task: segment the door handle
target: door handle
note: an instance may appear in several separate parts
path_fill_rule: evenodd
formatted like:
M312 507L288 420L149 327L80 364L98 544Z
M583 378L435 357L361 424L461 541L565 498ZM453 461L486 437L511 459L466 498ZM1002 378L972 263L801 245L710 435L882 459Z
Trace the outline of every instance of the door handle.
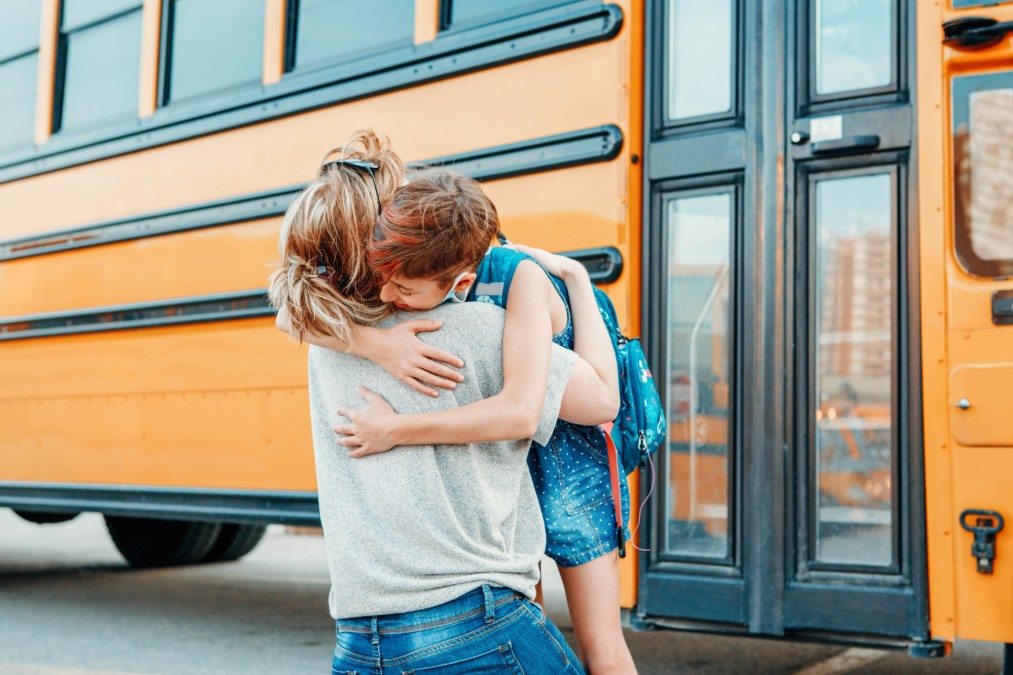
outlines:
M856 135L839 139L814 142L811 146L811 153L816 154L839 152L862 149L872 149L878 147L880 143L880 137L877 135Z
M988 17L962 17L948 21L943 24L944 36L943 43L954 48L975 50L987 48L999 43L1005 36L1007 32L1013 31L1013 21L1000 22Z
M995 291L992 296L992 319L994 325L1013 325L1013 291L1007 290Z

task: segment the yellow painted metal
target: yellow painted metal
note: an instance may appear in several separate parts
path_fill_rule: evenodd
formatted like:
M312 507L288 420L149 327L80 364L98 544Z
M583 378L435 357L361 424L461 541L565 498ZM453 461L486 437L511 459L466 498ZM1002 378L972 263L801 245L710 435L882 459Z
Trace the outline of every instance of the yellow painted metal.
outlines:
M414 29L414 44L419 45L436 40L439 28L440 0L415 0L414 13L415 20Z
M964 364L953 368L950 379L950 422L954 439L960 446L1013 446L1013 420L1008 388L1013 382L1013 363L993 364Z
M264 0L265 4L262 79L264 86L278 82L282 79L284 68L285 38L286 24L286 0Z
M623 277L608 287L626 333L637 335L640 323L641 167L632 157L642 153L643 2L623 2L622 32L613 39L489 69L0 184L0 239L43 233L298 184L311 179L322 153L364 126L389 135L397 151L410 161L481 149L608 124L619 125L624 139L621 154L611 161L485 182L512 239L556 250L616 245L624 259ZM53 482L311 491L315 486L306 395L305 350L294 346L264 318L0 342L0 419L19 424L0 424L0 481ZM278 216L205 229L0 262L0 318L263 288L277 254ZM155 114L161 2L144 0L139 111L142 117ZM416 39L436 37L437 1L417 0ZM622 605L631 608L636 600L636 551L622 562ZM267 0L268 33L281 35L277 0ZM281 54L278 41L265 36L265 75L268 52ZM632 503L640 501L634 480Z
M158 103L157 99L161 34L161 22L162 4L161 0L144 0L142 7L142 23L138 112L140 118L150 117L156 111Z
M1013 19L1013 5L952 10L937 3L919 4L917 17L918 83L919 240L922 355L922 385L929 585L932 635L938 639L968 638L1013 643L1013 528L998 535L994 575L981 574L971 553L972 535L959 527L959 513L968 508L994 510L1013 518L1013 451L1009 420L1013 417L1008 394L1010 366L1013 361L1013 327L992 325L991 293L1013 288L1009 280L970 277L959 265L954 256L952 124L951 78L963 75L1013 70L1013 42L1008 38L995 47L974 52L956 50L942 45L941 23L962 16L988 16L1001 21ZM972 406L965 411L955 407L965 397Z
M397 151L408 160L419 160L615 123L626 94L616 86L604 87L603 82L619 82L620 42L613 40L454 78L104 160L5 184L0 188L1 238L27 235L296 184L311 179L323 150L338 144L359 128L372 127L390 136ZM624 150L619 170L625 171L630 152ZM615 220L623 212L617 203L609 214ZM619 186L627 179L617 173L611 185ZM579 194L587 194L585 186L571 186ZM630 127L620 125L626 135Z
M40 27L36 97L35 144L40 145L46 143L51 136L53 107L53 98L60 13L60 0L41 0L42 4Z

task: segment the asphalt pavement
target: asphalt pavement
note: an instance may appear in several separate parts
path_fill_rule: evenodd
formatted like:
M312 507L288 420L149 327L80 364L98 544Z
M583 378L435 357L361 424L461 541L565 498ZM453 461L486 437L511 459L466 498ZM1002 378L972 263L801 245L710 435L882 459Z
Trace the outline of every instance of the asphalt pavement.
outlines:
M23 521L8 510L0 509L0 675L213 675L230 674L299 675L328 672L335 631L327 612L328 574L321 537L272 527L258 548L240 562L158 570L133 570L126 565L109 540L100 517L89 513L65 524L38 526ZM629 630L626 635L641 675L680 673L723 675L743 673L818 675L849 673L865 675L907 674L962 675L1000 672L1000 645L959 641L952 657L932 661L916 660L901 652L796 642L661 631L641 632ZM551 563L543 566L547 612L573 642L560 581Z

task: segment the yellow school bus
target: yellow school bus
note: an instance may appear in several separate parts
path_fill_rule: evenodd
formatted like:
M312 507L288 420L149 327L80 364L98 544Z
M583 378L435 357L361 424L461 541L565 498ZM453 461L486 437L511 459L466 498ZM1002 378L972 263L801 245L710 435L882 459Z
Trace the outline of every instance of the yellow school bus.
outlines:
M614 0L376 0L0 0L0 504L41 523L92 510L105 514L114 542L134 565L165 565L238 558L254 546L266 523L317 524L304 352L276 331L264 291L284 209L310 178L322 151L367 126L388 135L407 161L443 163L484 182L511 239L578 257L612 296L627 333L642 335L668 412L669 441L633 482L650 500L638 519L636 550L623 561L623 603L632 626L904 646L917 656L942 656L957 637L1013 642L1013 500L1013 407L1005 389L1013 377L1013 137L1013 2L990 0Z

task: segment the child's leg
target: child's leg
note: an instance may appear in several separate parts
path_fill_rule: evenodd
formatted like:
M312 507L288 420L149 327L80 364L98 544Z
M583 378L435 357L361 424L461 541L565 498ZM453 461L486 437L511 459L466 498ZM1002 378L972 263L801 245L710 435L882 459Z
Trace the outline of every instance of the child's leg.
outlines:
M558 567L564 586L571 620L578 646L578 652L585 668L591 675L636 674L636 668L622 632L620 617L620 589L617 551L612 551L606 555L574 567Z

